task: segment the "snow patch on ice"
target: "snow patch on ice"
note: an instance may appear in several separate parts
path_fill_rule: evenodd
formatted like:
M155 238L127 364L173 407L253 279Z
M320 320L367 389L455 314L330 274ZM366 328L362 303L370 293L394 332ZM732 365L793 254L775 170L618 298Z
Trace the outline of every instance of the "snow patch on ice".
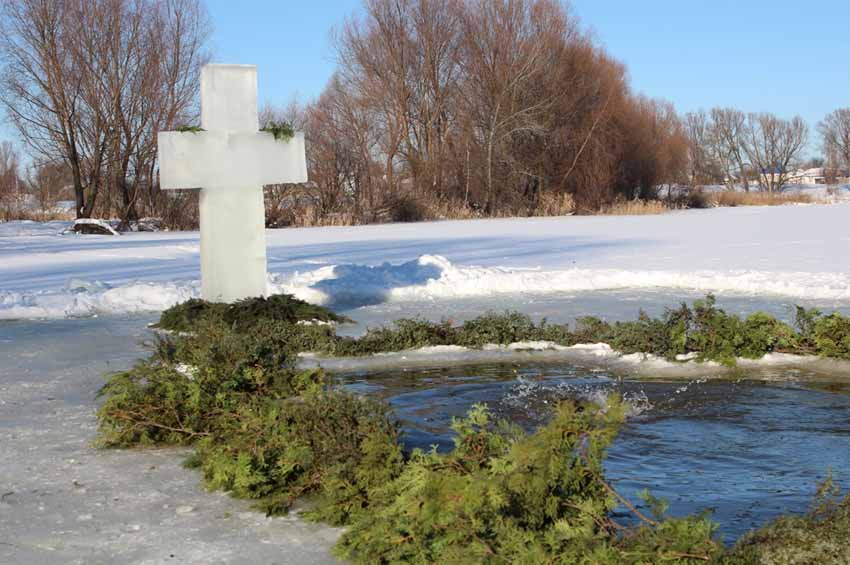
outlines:
M98 281L86 281L78 279L70 279L62 291L46 291L33 293L0 291L0 319L28 319L88 317L103 314L127 314L162 311L174 305L200 295L200 283L196 281L173 283L134 283L113 287Z
M447 346L432 346L396 352L385 352L363 357L327 357L314 353L301 353L299 365L304 368L323 368L331 372L339 372L477 364L488 363L533 361L538 362L567 362L586 363L648 376L677 378L727 374L734 369L713 361L697 361L698 354L684 356L685 360L673 361L648 353L622 354L606 343L580 344L567 347L545 341L537 342L517 342L506 345L488 344L479 349L451 345ZM832 359L777 353L770 353L759 359L737 358L737 368L764 369L775 367L796 367L803 366L828 370L833 374L850 374L850 362Z

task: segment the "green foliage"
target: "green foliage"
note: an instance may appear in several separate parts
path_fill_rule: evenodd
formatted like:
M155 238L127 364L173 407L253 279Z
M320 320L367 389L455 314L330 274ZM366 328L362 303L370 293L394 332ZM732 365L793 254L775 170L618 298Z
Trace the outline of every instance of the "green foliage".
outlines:
M305 302L290 295L282 294L266 298L262 297L244 299L232 304L210 302L199 299L191 299L168 309L163 312L156 327L176 332L190 332L202 320L217 320L244 329L252 327L260 320L266 319L292 323L297 322L352 322L349 318L339 315L328 309Z
M156 338L153 354L130 370L111 375L99 394L105 399L99 410L100 436L97 444L103 447L190 444L197 448L189 463L201 469L208 487L225 489L240 497L256 499L268 513L285 512L297 497L315 495L316 501L310 515L334 523L344 523L366 506L368 491L393 479L402 463L397 425L385 404L334 390L320 371L296 371L293 366L296 351L310 335L321 336L327 327L301 325L260 318L250 332L202 318L188 335Z
M850 495L841 498L839 490L829 478L820 486L811 510L805 516L784 516L762 528L745 536L718 562L724 565L754 565L767 564L776 565L837 564L850 563Z
M782 519L750 535L726 553L714 538L715 526L704 516L668 518L664 502L643 495L655 518L645 517L604 480L602 461L624 418L624 405L614 397L604 409L592 404L562 403L549 424L529 435L503 422L494 422L486 407L476 405L465 419L454 421L455 448L449 453L415 451L405 460L398 425L387 404L336 390L321 371L297 371L297 353L310 350L335 355L361 355L433 345L483 346L490 343L546 340L565 345L604 341L625 352L649 352L669 358L696 351L700 358L732 362L738 357L757 357L771 351L803 352L850 358L850 320L842 315L801 310L794 329L761 312L742 319L717 309L713 297L671 310L656 320L642 312L637 321L610 324L595 318L582 318L572 330L565 325L535 324L527 315L490 313L457 326L445 321L401 320L389 328L371 330L361 339L339 338L332 326L298 323L307 320L344 320L331 312L285 296L226 305L191 300L164 313L160 325L186 333L155 338L152 355L129 370L111 375L101 392L99 445L117 447L184 444L196 448L188 464L201 470L206 486L253 500L268 513L285 513L299 497L311 500L305 517L350 527L336 548L340 555L365 563L415 562L478 563L572 563L625 564L718 562L727 564L844 562L847 558L850 504L827 482L808 516ZM611 519L611 510L622 503L642 521L638 527L624 527Z
M575 329L572 333L571 343L566 345L572 345L580 343L608 343L614 339L612 332L612 327L606 322L594 316L585 316L577 319Z
M326 352L344 356L360 356L389 351L397 351L434 345L445 345L455 343L457 339L457 330L447 322L433 323L427 321L415 319L403 319L395 321L393 327L369 329L365 335L358 339L341 339Z
M850 318L838 313L834 313L817 319L813 327L812 336L816 350L821 356L843 359L850 359Z
M645 312L641 311L638 320L629 322L617 322L612 330L607 328L598 337L609 335L610 344L613 348L626 354L637 353L649 353L668 358L674 357L685 348L675 346L674 339L675 332L668 319L655 319L648 316Z
M274 136L274 140L289 140L293 138L295 134L295 131L293 127L289 122L285 121L278 122L274 121L270 121L266 126L259 131L270 133Z
M469 347L479 348L487 344L508 344L514 342L541 339L543 333L542 329L546 324L545 319L540 326L536 326L529 316L514 312L506 312L503 314L489 313L468 321L461 326L458 332L458 345Z
M737 356L754 359L762 357L765 352L778 351L797 351L797 345L799 338L791 327L762 312L756 312L746 318L743 325L741 344L736 352Z
M292 366L293 355L282 343L275 342L279 334L274 331L242 333L224 325L207 323L199 326L197 334L180 337L158 337L152 357L136 364L132 369L111 375L99 394L105 399L98 412L100 423L100 446L121 446L190 443L214 432L222 416L257 398L278 399L286 398L323 385L325 376L315 371L295 371Z
M274 330L282 333L278 341L290 352L310 351L335 356L360 356L432 346L449 345L479 348L489 344L505 345L523 341L545 341L567 346L583 343L605 342L621 353L649 353L674 361L679 355L696 354L697 360L718 362L732 366L738 358L756 359L772 352L811 354L850 360L850 318L836 312L826 316L815 310L798 309L794 328L765 313L757 312L745 318L729 314L717 307L713 296L668 310L660 318L653 318L641 311L638 320L611 324L590 316L578 319L574 327L545 322L535 323L529 316L516 312L488 313L455 326L448 321L432 322L420 319L400 319L389 327L369 329L360 339L338 337L332 327L292 324L301 321L349 322L348 318L286 295L249 299L231 305L213 303L192 299L164 312L157 327L190 333L202 322L230 325L242 331L248 328L263 329L263 320L274 320L282 323Z
M215 433L201 439L191 465L201 469L207 488L225 490L240 498L257 499L260 507L270 514L286 513L297 498L314 495L314 503L305 516L343 525L367 508L369 491L385 484L397 475L403 463L396 424L391 418L384 403L337 391L319 391L282 401L264 399L241 405L223 420Z
M713 539L714 527L702 518L672 521L659 527L642 527L621 537L622 529L607 516L618 502L602 476L603 455L623 422L623 405L615 398L605 410L586 404L563 403L557 408L551 422L529 437L505 422L494 424L486 407L475 406L464 420L454 421L455 447L451 453L415 452L399 477L374 493L371 510L348 529L337 546L338 555L362 563L647 563L673 555L676 550L705 558L716 553L720 547ZM688 558L673 561L687 564Z
M187 132L192 133L196 133L205 131L204 129L198 126L192 126L183 124L177 126L176 129L177 132L185 133Z

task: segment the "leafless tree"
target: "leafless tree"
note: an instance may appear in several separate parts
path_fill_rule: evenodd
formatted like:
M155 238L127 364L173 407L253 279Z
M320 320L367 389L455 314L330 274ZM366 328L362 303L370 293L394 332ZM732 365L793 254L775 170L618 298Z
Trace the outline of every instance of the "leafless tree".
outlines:
M466 94L467 108L483 149L485 197L483 207L486 212L492 212L499 196L494 171L498 163L505 160L504 151L508 142L517 136L543 135L546 131L546 117L554 100L550 92L536 91L534 96L523 95L535 91L535 86L542 82L550 70L551 60L547 58L546 43L541 35L540 15L533 2L510 0L477 0L464 12L463 45L463 90Z
M347 205L351 212L345 221L370 221L450 214L535 214L557 202L573 202L578 211L593 211L619 197L652 196L656 185L682 182L687 164L687 139L682 123L669 104L634 96L629 89L625 69L581 30L567 3L548 0L366 0L363 16L347 22L335 35L339 69L319 99L305 110L309 175L319 195L318 215L338 216Z
M57 202L66 196L65 189L72 185L71 172L62 160L55 162L37 162L32 164L26 182L27 191L34 199L38 205L42 217L48 217L56 208Z
M748 114L743 137L743 147L753 167L757 171L760 189L771 193L780 192L791 176L793 170L799 163L808 139L808 126L799 116L789 120L783 120L770 113Z
M747 118L743 112L733 108L713 108L710 113L711 124L708 137L711 157L715 164L723 172L724 182L729 190L734 190L738 182L745 191L749 191L749 174L750 166L744 144Z
M155 207L155 131L167 128L194 114L199 69L206 59L204 47L210 29L206 14L199 0L15 0L3 4L0 45L4 66L0 91L0 98L26 147L41 161L64 160L72 174L78 217L90 217L98 206L106 215L114 211L126 222L137 218L139 200Z
M698 186L713 182L713 160L711 154L711 123L705 111L687 113L684 118L684 124L688 137L689 178L691 186Z
M823 149L830 161L829 165L833 168L839 168L850 169L850 108L840 108L827 115L818 125L818 130L822 138Z
M17 197L21 194L20 167L20 158L12 143L8 141L0 142L0 199Z

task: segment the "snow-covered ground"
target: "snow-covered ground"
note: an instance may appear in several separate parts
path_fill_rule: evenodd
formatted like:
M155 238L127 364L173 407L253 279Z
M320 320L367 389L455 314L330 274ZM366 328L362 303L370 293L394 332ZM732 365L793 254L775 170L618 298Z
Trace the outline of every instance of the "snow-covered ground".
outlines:
M339 535L339 529L305 522L294 516L272 519L225 494L205 492L198 473L181 467L185 452L173 450L93 450L96 427L94 398L106 372L127 368L143 351L138 342L150 336L142 319L113 319L4 322L0 330L0 563L4 565L121 563L160 564L284 563L298 565L336 563L329 550Z
M605 216L483 220L279 230L268 230L269 283L271 291L290 292L313 302L347 307L384 303L483 297L522 293L528 295L615 289L661 289L743 295L767 295L835 303L850 303L850 205L838 204L691 210L654 216ZM120 236L57 235L62 223L0 222L0 318L66 317L159 310L199 294L199 240L197 232L134 233Z

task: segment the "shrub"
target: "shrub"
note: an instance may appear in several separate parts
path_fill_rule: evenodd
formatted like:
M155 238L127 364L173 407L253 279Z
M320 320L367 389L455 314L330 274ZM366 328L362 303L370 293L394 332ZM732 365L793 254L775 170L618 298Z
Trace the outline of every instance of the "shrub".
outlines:
M457 345L479 348L487 344L509 344L515 342L541 339L544 332L540 330L546 326L545 319L540 326L535 325L529 316L514 312L507 312L503 314L489 313L465 322L457 331L458 336Z
M750 315L745 319L742 330L742 337L741 344L737 352L737 356L754 359L762 357L764 354L776 351L792 351L797 347L798 337L790 326L765 313L757 312Z
M338 337L332 326L296 323L309 319L346 320L329 311L285 296L247 301L231 306L191 300L164 313L160 326L205 333L207 337L228 328L236 333L229 346L239 342L238 334L247 334L235 350L251 364L259 363L266 367L281 355L293 356L307 351L336 356L360 356L432 346L449 345L479 348L489 344L505 345L523 341L548 341L563 345L605 342L621 353L651 353L674 361L681 354L696 353L699 360L734 365L737 358L758 358L775 351L850 359L850 318L837 313L825 317L817 310L798 309L794 328L765 313L757 312L743 319L718 308L714 296L668 310L659 318L652 318L642 311L636 321L609 323L591 316L579 318L572 330L568 325L549 324L545 319L537 324L528 316L517 312L487 313L456 326L445 320L435 323L420 319L395 320L393 326L369 329L361 338ZM227 347L214 351L218 357L227 356ZM252 342L256 350L249 351Z
M616 323L611 333L610 344L613 348L624 353L649 353L665 357L675 357L675 350L671 338L671 329L667 320L650 318L645 312L641 311L637 321Z
M419 319L402 319L394 322L392 327L369 329L365 335L358 339L340 339L333 352L338 355L357 356L392 351L400 351L408 349L437 345L448 345L457 343L456 331L448 321L434 323Z
M810 511L805 516L784 516L756 531L745 535L728 553L718 560L722 565L741 565L762 564L781 565L850 563L850 495L841 499L839 491L829 477L819 488Z
M313 305L289 295L281 294L266 298L262 297L244 299L233 304L215 303L199 299L191 299L166 310L162 314L156 327L176 332L190 332L199 321L206 319L218 320L242 329L248 328L258 321L264 319L290 323L319 321L324 322L351 322L349 318L341 316L326 308Z
M811 338L819 355L829 357L843 359L850 359L850 318L836 312L827 316L817 318L811 331Z
M623 420L623 405L615 398L604 411L588 404L561 403L550 423L530 436L503 422L493 423L489 411L481 405L472 409L466 419L454 421L455 449L448 454L416 451L400 476L374 493L372 510L348 528L337 546L338 555L361 563L627 563L650 562L676 549L704 560L717 552L720 546L713 538L714 526L701 518L672 521L659 528L643 527L621 538L622 528L608 516L619 500L602 476L602 459Z
M577 318L575 330L572 333L570 345L581 343L598 343L603 342L608 343L614 339L611 326L606 322L596 317L590 316Z
M296 499L313 495L313 505L305 516L337 525L348 523L368 506L369 491L385 484L397 476L403 463L396 423L384 403L337 391L320 391L285 400L258 399L242 405L223 419L214 433L201 439L188 466L201 468L207 488L225 490L238 497L259 500L259 506L269 514L286 513Z
M574 331L514 313L488 314L460 325L403 319L390 328L371 330L362 339L338 338L333 327L298 324L314 311L288 299L244 304L234 309L197 301L171 312L192 333L155 339L152 355L129 370L111 375L100 393L104 400L98 412L101 446L125 447L164 444L187 444L196 448L188 464L201 470L206 486L256 501L269 514L285 513L302 496L310 499L306 517L349 527L336 548L340 555L363 563L416 562L480 562L637 564L718 562L727 564L844 562L850 535L850 498L840 499L830 482L825 484L812 511L806 517L784 518L748 536L727 553L714 538L715 525L702 515L675 519L665 516L664 505L646 495L655 518L645 516L605 481L602 464L606 449L619 431L626 409L619 398L611 398L603 409L594 404L566 402L558 406L550 423L530 435L504 422L494 422L485 406L474 407L466 419L454 421L455 445L450 453L415 451L405 459L397 422L386 404L335 389L321 371L297 371L294 365L297 353L309 349L329 353L362 354L439 344L480 345L546 339L564 344L606 340L624 351L646 351L669 357L696 350L702 358L733 362L737 356L758 356L773 350L811 351L848 359L850 319L838 314L823 316L817 311L798 311L797 331L766 314L756 313L743 320L720 311L711 295L691 308L684 304L655 320L642 312L637 321L611 325L596 318L581 318ZM641 521L635 528L616 523L610 512L621 503Z
M254 397L279 399L298 394L312 386L321 386L324 376L316 371L295 371L294 354L279 323L261 323L251 332L240 332L227 325L204 321L195 326L196 333L181 337L157 337L152 357L138 363L130 370L112 374L98 395L106 399L98 412L101 428L100 444L106 446L124 446L158 443L175 444L191 442L212 432L221 414L230 412Z

